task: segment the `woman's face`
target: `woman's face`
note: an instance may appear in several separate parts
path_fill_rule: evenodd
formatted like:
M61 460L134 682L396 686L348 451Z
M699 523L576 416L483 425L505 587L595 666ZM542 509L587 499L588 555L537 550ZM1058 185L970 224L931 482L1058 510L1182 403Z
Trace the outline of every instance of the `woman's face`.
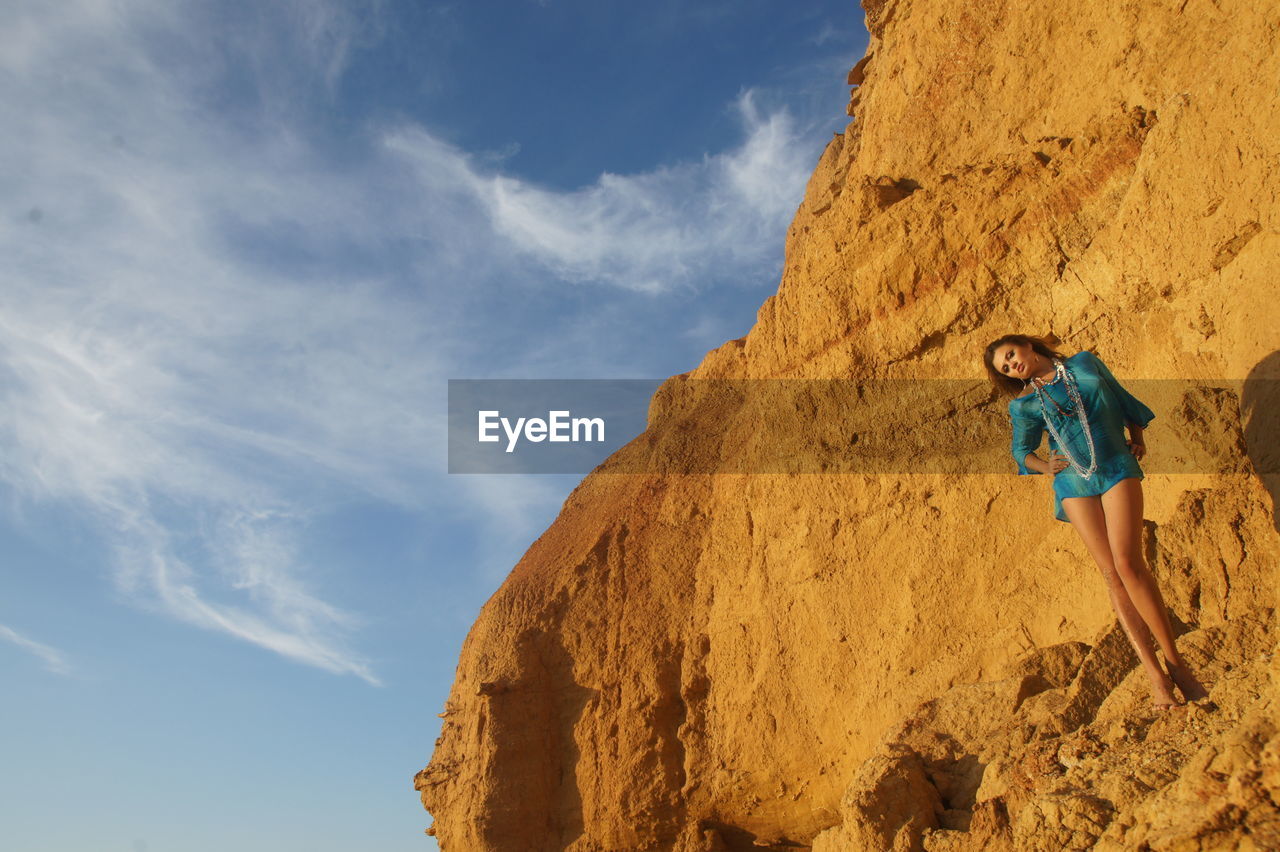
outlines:
M1011 342L1003 344L996 349L993 359L994 366L997 371L1004 375L1024 381L1036 374L1039 357L1030 344L1019 345Z

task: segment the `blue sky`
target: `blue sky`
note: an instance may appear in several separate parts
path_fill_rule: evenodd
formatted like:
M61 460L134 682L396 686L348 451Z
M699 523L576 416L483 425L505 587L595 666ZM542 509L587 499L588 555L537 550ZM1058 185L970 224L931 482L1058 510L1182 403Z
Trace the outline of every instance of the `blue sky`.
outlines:
M463 637L483 603L557 511L579 476L448 476L444 437L448 378L654 378L685 372L722 341L743 335L779 279L785 231L823 145L846 124L844 75L867 45L855 2L622 3L618 2L189 2L182 0L12 2L0 14L0 392L0 541L4 556L0 617L0 749L5 848L21 852L387 851L433 849L411 777L428 762Z

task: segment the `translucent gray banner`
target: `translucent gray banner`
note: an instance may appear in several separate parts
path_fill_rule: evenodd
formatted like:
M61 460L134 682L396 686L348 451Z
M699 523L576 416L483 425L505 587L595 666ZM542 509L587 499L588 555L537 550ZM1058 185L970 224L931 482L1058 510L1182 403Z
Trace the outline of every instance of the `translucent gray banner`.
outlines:
M1008 403L986 380L916 379L842 380L820 379L695 379L679 376L663 380L449 380L449 473L705 473L889 473L970 474L1015 473ZM1141 464L1145 473L1280 473L1280 380L1123 380L1123 386L1156 414L1144 432L1147 453ZM1047 458L1048 432L1037 454Z

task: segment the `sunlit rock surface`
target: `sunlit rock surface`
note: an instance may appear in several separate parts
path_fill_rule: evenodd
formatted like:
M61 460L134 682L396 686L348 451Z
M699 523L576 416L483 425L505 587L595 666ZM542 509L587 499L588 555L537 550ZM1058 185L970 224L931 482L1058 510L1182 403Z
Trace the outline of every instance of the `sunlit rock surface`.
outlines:
M852 73L851 124L825 148L787 238L784 276L747 337L726 343L654 396L648 431L582 482L482 611L465 643L437 748L416 782L444 850L1015 850L1280 849L1280 674L1276 658L1278 414L1266 381L1280 378L1280 112L1280 4L1237 0L1048 3L866 1L871 46ZM1149 429L1144 543L1190 660L1211 690L1213 708L1193 704L1158 718L1149 708L1146 678L1117 626L1102 579L1071 526L1052 519L1046 479L1014 476L1005 406L982 377L981 347L1006 331L1057 335L1064 351L1095 350L1122 380L1203 379L1208 385L1161 406ZM847 398L779 382L777 396L701 392L706 379L849 379L853 383L952 378L960 390L908 408L874 393L851 416ZM1151 472L1197 446L1218 461L1196 473ZM879 470L849 472L837 463L859 441L876 448ZM797 473L752 467L761 449L805 462ZM728 472L624 474L659 456L679 469ZM977 473L963 464L985 454L996 460ZM785 429L765 422L785 409Z

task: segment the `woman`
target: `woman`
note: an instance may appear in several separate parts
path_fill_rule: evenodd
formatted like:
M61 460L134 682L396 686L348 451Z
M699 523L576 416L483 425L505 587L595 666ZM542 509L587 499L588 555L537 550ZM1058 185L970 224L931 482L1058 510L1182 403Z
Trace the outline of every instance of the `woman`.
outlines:
M1101 570L1119 620L1150 679L1154 707L1160 711L1179 704L1171 690L1175 684L1188 702L1208 695L1178 652L1166 606L1153 576L1145 563L1141 546L1143 511L1142 470L1137 461L1145 455L1143 431L1155 413L1125 390L1097 356L1086 350L1066 358L1039 338L1010 333L987 345L983 359L991 380L1008 396L1013 428L1012 450L1020 474L1053 474L1054 517L1073 525ZM1046 427L1050 433L1048 460L1035 455ZM1150 643L1153 632L1163 652L1169 673L1162 668Z

